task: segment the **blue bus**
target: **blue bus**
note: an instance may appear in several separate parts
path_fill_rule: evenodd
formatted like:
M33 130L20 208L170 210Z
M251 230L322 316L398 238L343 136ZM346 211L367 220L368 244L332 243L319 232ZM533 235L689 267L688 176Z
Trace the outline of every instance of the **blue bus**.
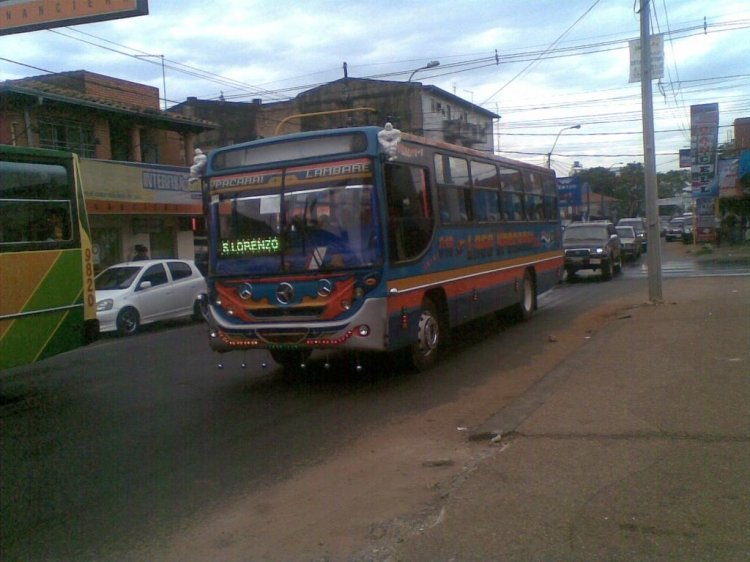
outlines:
M303 368L313 350L404 352L417 370L433 366L451 328L498 310L511 307L524 319L532 315L538 294L548 290L562 278L563 260L557 190L553 170L399 132L388 124L383 128L372 126L298 133L248 142L213 150L200 170L209 247L206 271L209 289L206 310L211 348L221 353L237 350L267 349L276 362L288 369Z

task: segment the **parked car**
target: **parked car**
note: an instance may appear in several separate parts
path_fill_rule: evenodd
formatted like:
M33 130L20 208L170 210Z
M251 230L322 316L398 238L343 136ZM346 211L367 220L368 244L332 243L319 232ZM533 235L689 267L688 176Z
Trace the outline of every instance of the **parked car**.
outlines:
M565 256L565 269L570 279L578 270L599 270L604 280L611 279L614 272L621 270L622 264L621 243L613 224L606 221L598 221L594 222L576 222L569 224L563 233L563 245Z
M621 219L617 222L617 226L632 226L641 244L641 250L644 254L647 250L647 231L645 219L638 217L626 218Z
M110 267L101 272L95 279L97 312L101 332L117 332L121 335L131 335L137 332L142 325L157 321L191 316L196 320L202 319L200 300L207 292L205 279L192 261L173 259L153 259L149 260L121 263Z
M632 226L617 226L616 230L621 243L621 251L623 260L628 259L635 262L641 255L641 243L636 234Z
M670 241L681 240L683 235L683 226L685 221L687 217L682 216L678 216L671 219L668 224L665 234L665 240L669 242Z

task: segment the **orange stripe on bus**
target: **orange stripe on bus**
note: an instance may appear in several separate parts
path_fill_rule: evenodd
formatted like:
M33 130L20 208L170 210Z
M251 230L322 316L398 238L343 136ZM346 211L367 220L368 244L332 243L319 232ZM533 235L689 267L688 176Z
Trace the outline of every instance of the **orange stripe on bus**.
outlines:
M13 314L23 311L30 298L35 294L39 286L60 256L61 251L49 251L47 252L36 252L5 254L0 254L0 314L4 315ZM32 286L28 283L28 279L39 279L38 283Z

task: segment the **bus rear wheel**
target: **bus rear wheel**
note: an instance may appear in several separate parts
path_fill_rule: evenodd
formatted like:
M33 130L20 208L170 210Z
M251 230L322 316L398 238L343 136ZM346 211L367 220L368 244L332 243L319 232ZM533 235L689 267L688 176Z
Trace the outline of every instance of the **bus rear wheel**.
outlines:
M521 300L516 304L515 311L515 315L518 320L524 321L530 319L536 306L536 291L534 281L530 273L526 271L523 278L521 286Z
M443 337L437 308L431 299L425 299L422 305L418 322L417 341L411 344L409 348L409 354L412 365L418 370L421 371L428 369L436 363L439 351L443 341Z

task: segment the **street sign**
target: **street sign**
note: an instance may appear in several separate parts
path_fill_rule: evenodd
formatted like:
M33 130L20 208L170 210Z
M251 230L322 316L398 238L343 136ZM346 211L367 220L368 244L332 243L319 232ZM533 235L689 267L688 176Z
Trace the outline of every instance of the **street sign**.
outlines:
M65 26L143 15L148 14L148 0L0 0L0 36Z
M656 35L651 35L651 79L663 78L664 74L664 62L663 33ZM629 41L630 57L630 72L629 83L641 82L641 47L639 39Z

